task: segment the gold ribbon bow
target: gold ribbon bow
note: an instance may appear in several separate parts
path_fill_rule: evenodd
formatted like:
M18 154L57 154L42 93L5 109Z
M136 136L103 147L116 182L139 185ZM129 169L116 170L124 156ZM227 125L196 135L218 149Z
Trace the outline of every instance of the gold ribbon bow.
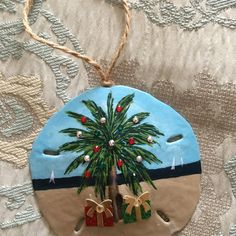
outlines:
M136 220L138 221L142 221L141 210L140 206L143 206L145 212L146 212L152 209L151 208L147 201L150 200L150 196L149 192L144 192L144 193L139 196L140 197L135 197L127 195L124 196L125 203L128 204L128 205L125 212L130 215L132 214L132 210L134 206L135 208Z
M100 226L104 226L103 217L103 213L105 213L106 217L109 218L113 216L112 210L108 209L112 207L111 203L113 202L109 199L105 200L102 202L100 204L95 201L91 199L86 199L87 204L90 208L87 213L87 217L88 216L92 218L96 212L97 216L97 225Z

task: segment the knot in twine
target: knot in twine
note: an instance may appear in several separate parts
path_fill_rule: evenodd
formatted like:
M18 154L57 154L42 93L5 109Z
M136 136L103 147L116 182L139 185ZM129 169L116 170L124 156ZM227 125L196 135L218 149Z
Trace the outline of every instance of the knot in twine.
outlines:
M109 79L107 80L101 80L101 85L104 87L110 87L114 85L115 84L113 80Z

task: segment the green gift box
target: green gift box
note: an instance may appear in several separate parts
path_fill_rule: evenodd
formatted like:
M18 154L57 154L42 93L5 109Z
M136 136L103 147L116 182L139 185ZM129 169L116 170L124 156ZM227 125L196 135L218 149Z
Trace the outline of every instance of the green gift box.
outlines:
M147 219L151 217L151 204L149 194L150 193L146 192L137 197L136 199L136 197L128 196L129 195L124 196L124 200L125 202L122 207L122 211L123 221L125 224L137 222L142 220Z

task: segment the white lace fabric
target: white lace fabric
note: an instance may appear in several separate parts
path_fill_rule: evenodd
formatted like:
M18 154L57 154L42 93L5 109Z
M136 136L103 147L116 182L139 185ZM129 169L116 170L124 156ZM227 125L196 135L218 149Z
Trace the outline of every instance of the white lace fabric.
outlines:
M128 43L113 74L113 78L117 84L129 85L149 92L159 99L170 105L187 118L192 125L200 143L203 171L201 187L202 192L199 204L193 217L187 226L179 235L193 236L203 236L236 235L236 66L236 1L232 0L183 1L131 0L130 4L132 11L132 28ZM31 181L27 160L32 142L49 117L64 104L87 88L99 85L99 78L89 66L74 58L36 42L24 33L21 21L23 1L4 0L0 4L0 172L0 234L5 236L32 235L46 236L53 235L40 214L32 194ZM123 11L112 0L88 0L48 1L36 0L31 17L34 31L48 38L87 54L98 60L104 65L108 63L116 48L123 28Z

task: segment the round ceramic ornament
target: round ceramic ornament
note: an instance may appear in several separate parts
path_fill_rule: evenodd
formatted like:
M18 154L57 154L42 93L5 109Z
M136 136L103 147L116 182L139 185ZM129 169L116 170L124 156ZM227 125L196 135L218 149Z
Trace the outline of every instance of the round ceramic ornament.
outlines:
M67 104L49 120L34 142L30 158L30 166L33 184L39 207L44 217L57 236L65 236L76 235L87 236L140 236L144 235L157 236L169 236L182 229L190 219L195 209L199 199L201 166L197 141L190 124L179 114L173 109L145 92L125 86L113 86L109 88L101 87L89 90L74 99ZM101 118L106 118L106 123L100 122Z
M182 229L192 216L199 198L201 169L199 149L195 136L189 123L173 109L146 93L135 89L123 86L112 86L111 74L126 42L130 26L130 14L128 5L126 0L121 1L125 14L125 25L120 44L108 69L104 70L96 61L89 57L66 47L39 37L30 27L28 17L31 7L31 0L26 0L23 15L23 22L25 29L35 40L81 59L93 66L100 76L103 87L96 88L88 91L75 98L67 104L49 120L34 142L30 158L30 166L33 185L40 209L44 217L56 235L63 236L141 236L145 235L154 236L169 236Z

